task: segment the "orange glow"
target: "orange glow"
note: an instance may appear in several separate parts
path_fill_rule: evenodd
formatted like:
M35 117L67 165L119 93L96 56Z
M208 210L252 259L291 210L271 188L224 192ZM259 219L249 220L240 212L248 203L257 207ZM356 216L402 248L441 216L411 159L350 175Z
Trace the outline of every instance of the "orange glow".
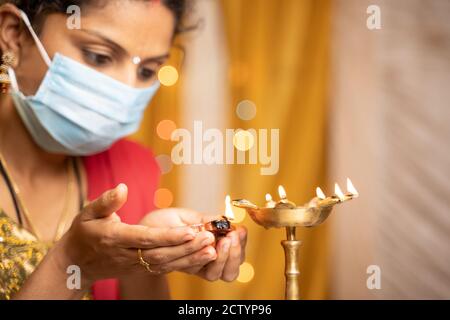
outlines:
M167 208L171 206L173 202L173 195L171 191L162 187L155 192L154 199L154 203L156 207L161 209L163 208Z
M247 213L245 209L241 208L234 208L233 211L235 216L235 220L234 218L233 223L239 223L243 222L247 215Z
M164 140L171 140L171 136L172 134L177 128L176 124L171 120L163 120L157 125L157 129L156 130L159 137Z
M176 68L172 66L163 66L158 73L158 78L161 84L165 86L172 86L176 84L178 82L179 76L178 72Z
M255 143L255 139L253 135L249 131L243 130L239 130L234 136L233 142L236 149L240 151L244 151L244 152L249 150L252 149Z
M250 282L253 278L255 273L254 270L253 266L250 263L246 262L240 266L240 270L239 275L237 279L238 282L245 283Z

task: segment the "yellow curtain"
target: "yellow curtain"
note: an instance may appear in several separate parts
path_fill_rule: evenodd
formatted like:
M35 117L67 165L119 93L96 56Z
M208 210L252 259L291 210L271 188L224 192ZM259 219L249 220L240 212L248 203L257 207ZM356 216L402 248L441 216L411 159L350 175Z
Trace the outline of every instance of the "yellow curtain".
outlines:
M330 0L222 0L230 57L230 92L229 121L231 128L280 129L280 166L278 174L271 176L260 176L260 166L250 165L234 165L228 168L231 175L228 188L235 198L244 197L258 203L263 203L265 192L276 194L276 187L280 184L285 186L289 198L298 203L306 202L314 195L315 187L326 183L325 161L326 117L326 104L329 40ZM183 299L284 299L284 252L279 242L285 238L285 230L266 230L254 224L248 216L243 223L249 230L249 239L247 251L247 262L253 266L255 274L251 282L230 284L222 282L211 283L181 274L172 274L170 278L174 298ZM303 299L327 299L327 270L328 266L327 235L327 224L317 228L298 230L297 237L303 241L300 253L301 283L301 295ZM176 108L167 104L176 102L171 94L166 91L160 99L150 111L142 132L137 135L138 139L149 144L154 140L154 124L162 119L160 112L172 119L176 119ZM235 112L236 104L243 99L253 100L257 107L257 116L251 121L240 121ZM167 183L175 184L174 180Z

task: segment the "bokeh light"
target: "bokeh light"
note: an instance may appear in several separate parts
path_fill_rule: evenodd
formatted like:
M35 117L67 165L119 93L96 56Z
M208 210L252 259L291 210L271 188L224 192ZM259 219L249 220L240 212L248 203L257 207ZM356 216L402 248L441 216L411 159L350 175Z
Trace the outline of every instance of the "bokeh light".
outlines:
M165 188L161 188L157 190L156 191L154 197L154 203L156 207L160 209L167 208L171 206L173 202L173 195L171 191Z
M159 155L155 158L157 162L162 174L168 174L173 168L173 163L170 156L165 154L160 154L162 155Z
M257 111L256 105L253 101L249 100L243 100L237 105L236 112L237 116L242 120L247 121L253 120L256 115Z
M244 130L239 130L234 136L234 137L233 141L235 148L241 151L247 151L251 149L254 145L255 140L253 135L248 131Z
M234 207L233 210L234 215L235 219L234 218L233 223L239 223L243 222L243 221L246 217L247 212L246 211L245 209L241 208Z
M248 262L244 262L240 267L240 273L237 279L238 282L245 283L250 282L253 278L255 273L254 270L253 266L249 263Z
M172 66L163 66L158 73L158 78L161 84L168 87L175 85L178 81L179 77L179 74L176 68Z
M171 140L171 136L172 134L177 128L176 123L171 120L162 120L157 126L156 130L159 137L164 140Z

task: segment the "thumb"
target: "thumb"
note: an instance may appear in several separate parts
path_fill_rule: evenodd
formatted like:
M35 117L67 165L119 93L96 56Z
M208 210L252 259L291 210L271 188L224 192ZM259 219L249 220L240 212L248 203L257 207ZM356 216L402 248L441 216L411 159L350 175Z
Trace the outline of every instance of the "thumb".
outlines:
M127 199L128 189L125 184L119 184L117 187L104 193L98 198L92 202L87 205L83 210L81 215L83 220L88 220L99 219L107 217L114 213L118 210L125 204Z

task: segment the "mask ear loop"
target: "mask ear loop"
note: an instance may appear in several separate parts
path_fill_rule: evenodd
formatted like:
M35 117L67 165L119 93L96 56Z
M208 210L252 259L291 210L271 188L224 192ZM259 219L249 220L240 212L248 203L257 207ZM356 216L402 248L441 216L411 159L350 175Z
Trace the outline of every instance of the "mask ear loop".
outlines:
M12 87L13 91L17 92L21 91L19 89L19 87L15 73L15 70L14 72L13 68L9 67L8 70L8 76L9 74L11 89Z
M34 40L40 53L42 58L49 68L50 68L52 62L42 43L32 27L29 19L25 12L19 9L21 17ZM14 69L10 67L8 69L8 73L10 80L11 86L14 91L19 92L19 87L15 73Z
M51 64L52 63L50 58L36 33L31 25L30 21L28 17L24 11L20 10L20 13L23 20L28 29L31 34L44 61L47 65L49 68Z

